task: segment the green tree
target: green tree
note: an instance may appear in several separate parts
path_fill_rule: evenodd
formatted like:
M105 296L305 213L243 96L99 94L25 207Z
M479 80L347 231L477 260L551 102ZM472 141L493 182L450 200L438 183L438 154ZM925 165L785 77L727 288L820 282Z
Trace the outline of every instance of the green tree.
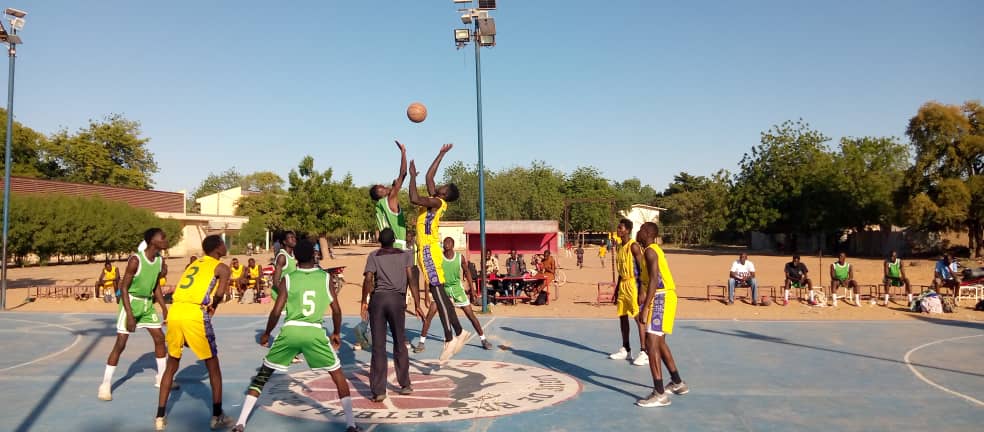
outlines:
M676 175L673 181L658 200L659 205L667 209L661 216L661 223L670 227L667 232L673 236L672 241L676 243L704 245L710 243L712 236L727 229L730 219L729 199L730 191L730 173L721 169L711 177L693 176L685 172Z
M353 218L370 218L370 214L359 214L360 207L351 189L355 188L350 174L340 182L332 180L332 170L318 171L314 169L314 159L307 155L299 164L297 169L290 172L288 178L289 186L287 196L284 203L286 226L305 233L338 237L347 233L349 228L356 224Z
M269 171L259 171L241 177L240 186L246 191L257 193L283 193L284 179L277 174Z
M592 167L579 167L567 176L564 189L566 198L570 200L584 199L607 200L615 199L615 193L609 180L605 179L597 169ZM570 229L574 232L591 231L599 231L606 232L614 230L610 204L603 201L591 202L572 203L569 212Z
M840 152L834 156L833 173L833 189L830 196L837 200L835 204L838 211L831 219L838 221L840 226L851 227L861 230L870 225L877 224L887 229L900 218L895 201L896 192L902 187L909 164L908 147L894 138L862 137L864 138L843 138L840 142Z
M61 178L63 174L59 168L57 162L53 160L50 154L50 145L44 135L15 121L12 137L11 155L13 163L11 173L14 176L49 179L56 179ZM7 119L7 114L5 109L0 108L0 137L6 137ZM0 157L0 170L4 167L4 158Z
M129 120L119 114L111 114L102 121L90 120L89 125L73 134L64 129L50 136L49 152L64 180L76 182L111 185L148 189L153 186L152 176L159 170L151 151L147 147L150 138L142 137L139 122Z
M907 131L915 153L915 161L904 182L906 200L903 213L905 221L911 225L927 229L956 230L967 229L969 236L969 247L979 258L984 252L984 180L984 121L984 107L978 101L969 101L960 106L930 102L923 105L914 117L910 119Z

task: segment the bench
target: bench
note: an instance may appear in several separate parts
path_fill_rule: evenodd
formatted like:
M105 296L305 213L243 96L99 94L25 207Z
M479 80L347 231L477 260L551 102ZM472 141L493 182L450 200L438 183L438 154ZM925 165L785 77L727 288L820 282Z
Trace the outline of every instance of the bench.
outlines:
M723 301L727 301L728 284L710 284L706 286L706 300L710 302L713 290L720 290L721 294L719 296ZM735 286L735 297L738 298L740 290L744 289L746 292L745 299L751 299L751 286ZM768 289L775 300L775 290L779 287L772 285L758 285L760 295ZM754 299L754 301L759 301L762 299Z
M77 298L81 295L85 294L93 297L97 293L95 287L91 286L85 286L49 285L47 286L35 286L30 288L28 293L29 297L38 298Z
M612 304L614 301L616 289L615 284L608 282L599 282L597 285L597 296L596 300L598 305L605 304Z

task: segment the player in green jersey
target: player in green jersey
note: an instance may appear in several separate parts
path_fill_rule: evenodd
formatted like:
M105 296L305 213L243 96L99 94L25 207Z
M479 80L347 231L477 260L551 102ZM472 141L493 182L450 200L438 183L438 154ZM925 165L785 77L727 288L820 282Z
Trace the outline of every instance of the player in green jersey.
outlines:
M398 249L407 249L407 229L406 216L399 204L399 194L407 174L407 167L406 148L399 141L395 141L401 153L401 160L400 169L397 177L389 187L379 184L370 187L369 194L374 204L378 232L388 227L393 229L396 239L394 247Z

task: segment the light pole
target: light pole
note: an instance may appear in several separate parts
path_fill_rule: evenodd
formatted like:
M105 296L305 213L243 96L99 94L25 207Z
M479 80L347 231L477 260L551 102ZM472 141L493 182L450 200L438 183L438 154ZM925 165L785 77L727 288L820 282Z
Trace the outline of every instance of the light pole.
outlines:
M23 43L17 32L23 28L25 22L24 18L28 13L17 9L7 8L5 14L10 20L11 29L9 34L0 21L0 40L8 45L9 64L7 112L7 126L5 142L3 208L2 235L2 268L0 276L0 310L6 310L7 288L7 257L9 217L10 188L12 139L13 117L14 74L15 70L16 45Z
M482 294L482 313L488 313L488 302L486 286L487 280L486 255L486 224L485 201L484 157L482 119L482 98L480 49L484 46L494 46L496 33L494 19L488 16L489 10L496 10L496 2L492 0L478 0L478 8L458 9L463 14L460 18L463 24L469 24L474 23L474 32L467 29L454 29L455 44L459 50L469 42L473 42L475 49L476 110L477 124L479 203L480 241L481 271L479 277L479 288ZM453 0L455 4L470 4L473 0Z

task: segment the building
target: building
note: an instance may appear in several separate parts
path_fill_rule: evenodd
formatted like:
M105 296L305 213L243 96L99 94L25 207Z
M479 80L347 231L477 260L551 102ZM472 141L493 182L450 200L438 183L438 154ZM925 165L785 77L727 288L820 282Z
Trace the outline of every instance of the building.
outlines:
M235 216L238 209L239 200L245 195L241 187L236 187L196 199L196 202L199 206L199 213L206 215Z
M205 236L212 234L229 235L239 231L249 218L230 215L195 215L186 213L185 192L171 192L68 182L20 177L11 177L11 194L60 194L68 196L99 197L108 200L126 203L132 207L149 210L162 219L174 219L182 222L182 238L180 242L172 245L168 252L172 256L180 257L201 254L201 243ZM0 178L0 188L4 183Z
M559 231L559 223L555 221L486 221L486 247L491 250L493 254L507 253L514 248L519 254L529 255L543 252L549 250L555 254L560 250L560 243L562 235ZM470 255L478 256L481 250L479 221L468 221L463 224L463 233L467 241L467 250Z

